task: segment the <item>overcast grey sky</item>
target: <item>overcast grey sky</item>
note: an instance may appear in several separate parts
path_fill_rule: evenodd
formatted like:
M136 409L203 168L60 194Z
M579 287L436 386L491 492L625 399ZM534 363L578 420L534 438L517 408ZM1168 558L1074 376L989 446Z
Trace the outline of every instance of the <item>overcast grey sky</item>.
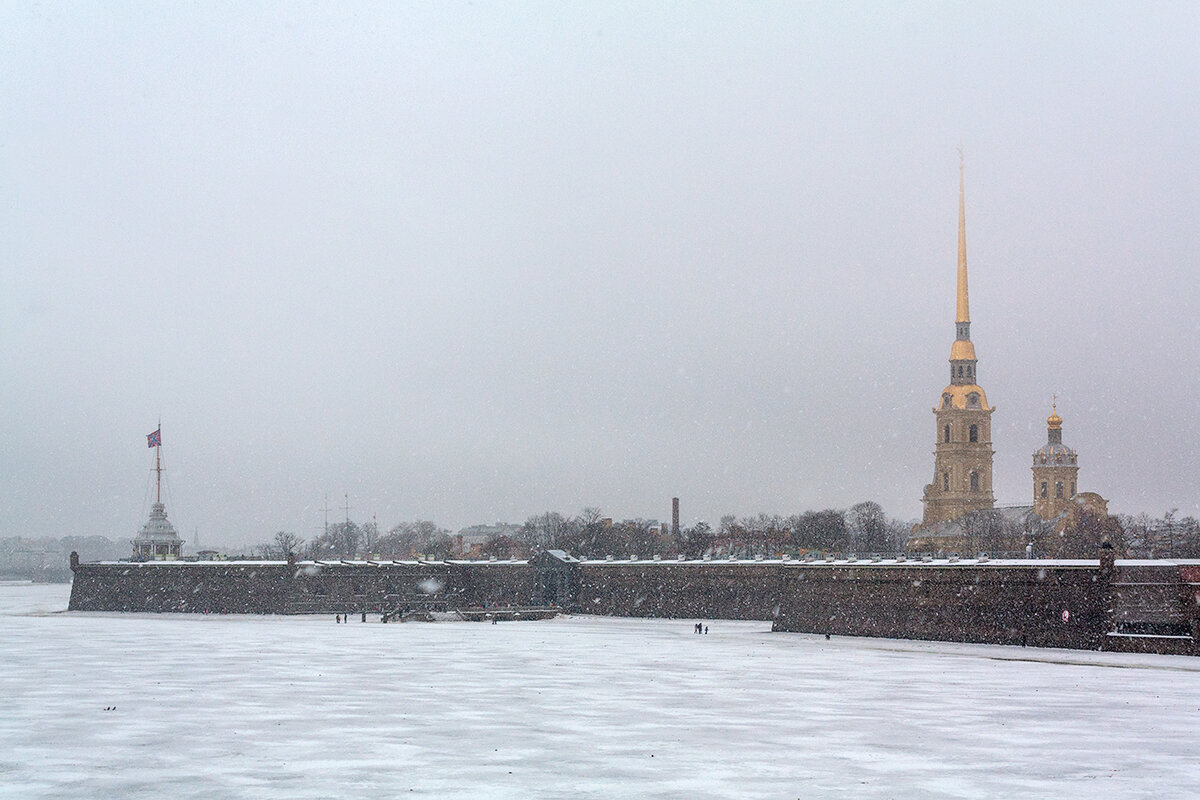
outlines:
M1030 464L1057 392L1066 442L1080 452L1080 489L1103 493L1114 512L1197 513L1200 217L1200 4L999 4L37 3L0 4L0 536L133 535L144 520L151 453L143 438L162 417L172 519L186 538L222 544L266 539L279 528L314 535L326 492L335 508L348 492L354 520L431 518L449 528L597 505L612 517L668 518L673 494L682 497L684 522L726 514L789 513L877 499L893 517L916 519L933 469L934 405L946 381L954 314L958 154L965 148L973 334L993 415L997 502L1032 502Z

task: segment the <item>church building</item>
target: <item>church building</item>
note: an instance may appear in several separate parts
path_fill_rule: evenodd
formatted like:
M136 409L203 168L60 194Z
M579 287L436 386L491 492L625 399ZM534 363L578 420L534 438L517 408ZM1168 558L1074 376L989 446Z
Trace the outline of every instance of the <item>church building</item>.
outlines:
M1058 415L1055 401L1052 410L1052 414L1047 420L1047 443L1033 453L1034 512L1043 519L1048 520L1057 517L1071 506L1077 491L1078 466L1076 452L1062 443L1062 418Z
M950 383L942 392L939 404L933 411L936 417L936 436L934 478L925 488L923 528L959 518L973 511L992 508L996 505L992 486L993 452L991 442L991 418L994 408L989 405L984 391L978 384L976 353L970 335L970 324L966 242L964 186L963 169L960 165L956 335L950 354Z
M955 335L950 354L950 380L933 411L936 421L933 481L925 486L923 519L906 543L906 550L920 552L959 553L994 552L1038 554L1091 550L1068 539L1070 532L1078 528L1085 511L1098 520L1108 520L1107 503L1099 494L1078 492L1078 454L1062 442L1062 418L1058 415L1056 401L1047 423L1047 442L1033 454L1033 504L997 507L993 491L993 458L991 420L994 409L979 383L977 355L971 338L966 243L964 175L960 164L957 285Z

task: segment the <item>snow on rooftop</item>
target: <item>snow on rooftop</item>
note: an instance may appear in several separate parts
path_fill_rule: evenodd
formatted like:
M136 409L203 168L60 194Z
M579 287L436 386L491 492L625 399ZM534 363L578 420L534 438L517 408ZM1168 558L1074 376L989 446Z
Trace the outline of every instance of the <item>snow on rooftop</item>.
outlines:
M68 586L0 585L0 753L0 797L357 798L753 798L1178 797L1200 785L1200 749L1195 736L1200 659L770 633L768 623L709 621L709 635L694 635L691 621L573 617L525 623L335 624L332 616L300 617L50 613L67 607Z

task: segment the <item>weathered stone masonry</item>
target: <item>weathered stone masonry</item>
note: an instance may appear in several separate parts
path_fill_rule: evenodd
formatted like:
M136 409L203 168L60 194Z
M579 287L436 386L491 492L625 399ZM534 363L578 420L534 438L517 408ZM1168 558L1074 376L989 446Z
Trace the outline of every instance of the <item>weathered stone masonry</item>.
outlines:
M771 620L776 631L1056 647L1196 654L1200 632L1200 564L1191 562L1079 561L685 561L566 561L543 554L530 561L386 562L167 562L75 564L70 610L145 612L327 614L412 608L437 609L555 604L569 612L632 617Z

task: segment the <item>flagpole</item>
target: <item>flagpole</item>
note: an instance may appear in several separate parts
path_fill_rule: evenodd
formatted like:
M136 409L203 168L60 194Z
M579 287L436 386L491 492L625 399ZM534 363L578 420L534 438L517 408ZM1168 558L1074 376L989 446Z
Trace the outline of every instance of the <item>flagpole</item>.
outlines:
M156 503L161 504L161 460L160 456L161 452L161 417L157 428L158 438L156 445Z

